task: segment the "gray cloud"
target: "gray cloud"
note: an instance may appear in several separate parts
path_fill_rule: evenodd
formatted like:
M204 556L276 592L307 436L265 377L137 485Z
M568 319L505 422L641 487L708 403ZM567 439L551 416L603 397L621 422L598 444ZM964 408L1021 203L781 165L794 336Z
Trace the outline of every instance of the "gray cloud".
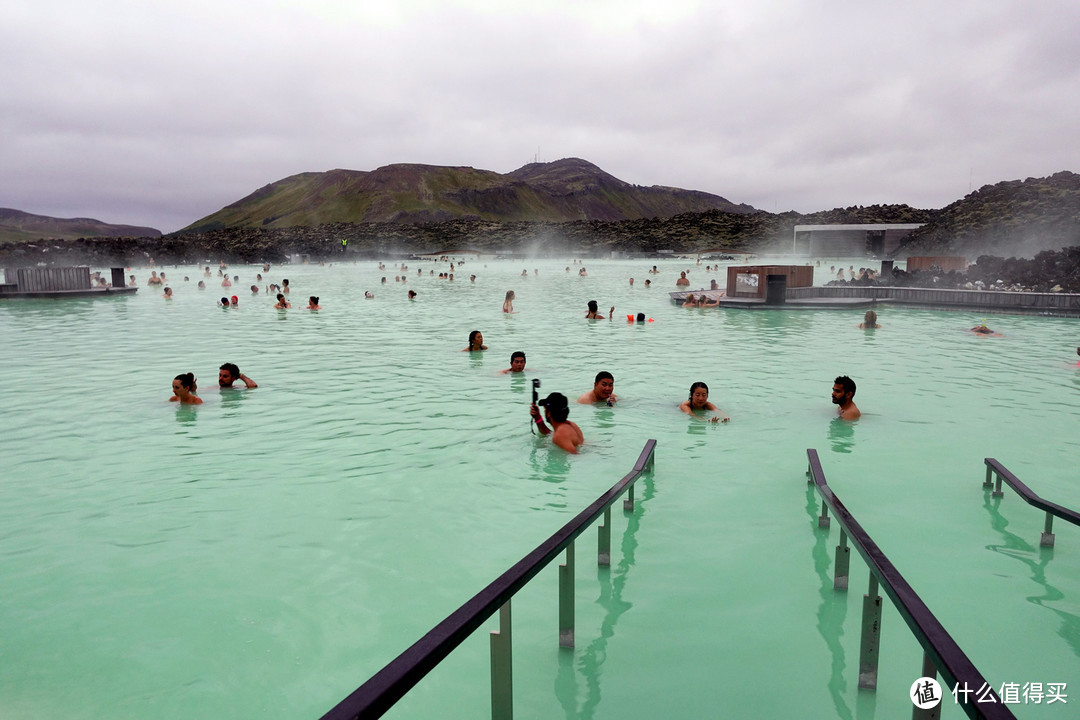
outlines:
M466 165L507 173L534 158L584 157L629 183L670 185L712 192L771 211L811 211L844 205L901 202L939 208L985 183L1079 169L1074 129L1080 109L1080 6L1059 0L1037 3L920 1L892 6L840 1L669 3L551 1L530 8L486 1L398 2L363 8L336 2L241 0L223 4L196 2L168 7L118 0L71 4L49 0L12 0L0 7L0 83L6 98L0 120L0 205L56 216L84 216L175 230L282 176L341 167L364 170L395 162Z

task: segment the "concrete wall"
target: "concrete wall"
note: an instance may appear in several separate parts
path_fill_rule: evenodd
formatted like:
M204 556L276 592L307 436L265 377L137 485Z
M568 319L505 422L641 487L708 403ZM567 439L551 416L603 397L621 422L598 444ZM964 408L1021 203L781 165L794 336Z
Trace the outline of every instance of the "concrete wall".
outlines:
M908 304L912 305L977 310L982 309L1006 312L1022 312L1060 314L1071 316L1080 316L1080 294L1060 293L1030 293L975 290L964 290L920 288L877 287L853 286L788 288L786 297L790 299L815 297L830 298L863 298L898 305Z

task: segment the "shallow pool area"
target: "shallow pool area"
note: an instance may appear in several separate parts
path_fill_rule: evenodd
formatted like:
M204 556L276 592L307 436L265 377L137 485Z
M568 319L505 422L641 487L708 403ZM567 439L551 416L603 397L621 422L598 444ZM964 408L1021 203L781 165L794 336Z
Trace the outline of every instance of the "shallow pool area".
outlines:
M888 718L911 713L907 694L921 667L921 650L886 599L877 694L857 691L859 618L868 572L855 558L848 594L832 592L831 561L839 533L816 530L819 502L806 486L806 448L817 448L829 483L991 683L1068 683L1070 704L1018 703L1017 717L1067 718L1080 698L1080 528L1056 523L1056 548L1037 546L1044 515L1009 493L1000 501L983 492L984 457L995 457L1043 497L1076 510L1080 376L1075 319L878 307L879 330L857 330L862 314L830 310L683 309L668 300L680 270L689 270L693 290L726 278L685 261L585 261L586 278L570 260L468 260L446 281L449 263L296 265L271 268L260 285L290 279L292 310L274 311L272 296L245 291L262 267L231 266L241 280L228 289L196 267L165 268L175 299L146 286L130 297L0 302L0 395L8 419L0 440L0 717L317 718L628 472L648 438L658 439L655 471L640 482L635 514L614 513L611 569L597 569L590 559L591 532L577 545L577 648L558 649L556 571L547 569L513 600L515 704L521 718L789 717ZM396 718L473 718L488 715L488 633L479 631L387 715ZM587 443L572 457L529 432L530 379L575 399L601 369L615 375L616 407L570 405ZM677 411L692 382L701 380L731 422L711 425ZM829 391L841 373L856 379L862 417L852 424L836 419ZM192 370L199 379L201 406L167 403L173 376ZM220 391L215 374L228 361L258 382L258 389ZM529 356L525 376L500 374L516 349ZM487 352L462 352L473 329L483 331ZM594 299L614 320L586 321L586 302ZM1003 337L977 337L966 330L984 320ZM240 307L222 310L213 301L235 293ZM513 289L515 315L501 313L504 295ZM304 311L307 295L319 295L323 311ZM652 322L627 323L639 311ZM150 269L134 268L141 286Z

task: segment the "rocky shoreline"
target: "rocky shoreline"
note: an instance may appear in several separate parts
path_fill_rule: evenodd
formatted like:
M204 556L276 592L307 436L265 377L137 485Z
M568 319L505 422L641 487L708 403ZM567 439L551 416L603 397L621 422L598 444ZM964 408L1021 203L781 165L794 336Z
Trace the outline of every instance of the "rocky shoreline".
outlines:
M930 211L918 211L906 206L847 208L807 215L759 213L740 214L712 211L657 218L611 222L581 221L562 223L532 222L497 222L473 219L421 224L381 223L335 223L312 227L300 226L280 229L236 227L202 232L138 238L81 238L74 240L50 240L0 245L0 266L44 264L144 265L152 259L159 264L187 264L223 260L230 262L279 262L298 254L314 259L347 259L403 257L415 254L469 251L508 255L606 257L612 252L654 254L663 251L686 253L710 251L768 252L773 248L788 248L796 223L902 222L918 221Z

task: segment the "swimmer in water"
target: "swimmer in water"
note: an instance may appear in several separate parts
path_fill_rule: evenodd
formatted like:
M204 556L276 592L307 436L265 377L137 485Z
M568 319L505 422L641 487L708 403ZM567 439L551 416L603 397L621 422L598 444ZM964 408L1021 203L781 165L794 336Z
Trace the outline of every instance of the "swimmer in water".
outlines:
M707 418L706 422L727 422L731 419L724 414L712 403L708 400L709 392L708 386L703 382L696 382L691 385L688 401L683 401L679 406L679 410L696 418L695 411L711 411L721 413Z
M232 363L226 363L219 367L219 387L224 388L232 388L234 383L238 380L244 383L246 388L255 388L259 386L250 378L242 373L236 364Z
M584 317L587 319L604 319L602 315L598 313L598 303L594 300L590 300L587 305L588 309ZM609 311L608 320L612 319L613 313L615 308L612 306Z
M171 300L173 296L173 290L169 287L165 287L163 297L166 299Z
M516 296L515 292L512 290L507 290L502 309L503 313L510 314L515 313L513 306L513 301Z
M617 402L618 398L613 392L614 382L613 376L609 372L601 371L596 376L594 380L594 388L579 397L577 401L580 404L589 404L604 403L611 407Z
M417 294L416 292L410 289L408 292L408 298L409 300L413 300L416 298Z
M487 346L483 344L483 337L481 331L477 330L473 330L469 334L468 342L469 346L462 350L467 352L482 351L487 349Z
M291 303L289 303L282 293L278 293L276 297L278 302L274 306L275 309L284 309L291 308Z
M877 323L877 317L875 311L871 310L867 310L864 317L864 321L857 326L860 329L875 329L883 327Z
M859 418L861 413L853 401L853 397L856 391L856 384L849 376L840 376L835 379L832 391L832 403L838 406L838 413L839 417L845 420L854 420Z
M676 287L683 286L690 286L690 281L686 276L686 272L682 271L680 274L680 278L676 281Z
M700 307L693 293L688 294L683 303L682 307L687 308L693 308Z
M196 395L197 386L196 379L192 373L187 373L176 376L172 382L172 386L173 396L168 400L171 402L178 402L182 404L202 404L203 400Z
M253 296L254 295L258 295L260 291L257 285L251 285L250 288Z
M502 374L513 373L520 373L524 372L526 363L526 354L522 351L516 351L511 355L510 362L510 367L501 371Z
M552 435L553 444L570 453L577 454L579 448L584 442L583 433L578 425L568 420L569 411L567 398L560 393L554 392L535 404L530 404L530 413L541 435L545 436ZM538 405L545 408L545 418L551 425L550 429L541 417Z
M230 297L230 306L235 308L238 307L238 296L234 295Z
M315 310L320 310L321 306L319 304L319 296L309 296L309 305L304 309Z
M970 329L970 332L983 336L1000 337L1003 335L995 332L988 327L984 321L981 325L977 325Z

